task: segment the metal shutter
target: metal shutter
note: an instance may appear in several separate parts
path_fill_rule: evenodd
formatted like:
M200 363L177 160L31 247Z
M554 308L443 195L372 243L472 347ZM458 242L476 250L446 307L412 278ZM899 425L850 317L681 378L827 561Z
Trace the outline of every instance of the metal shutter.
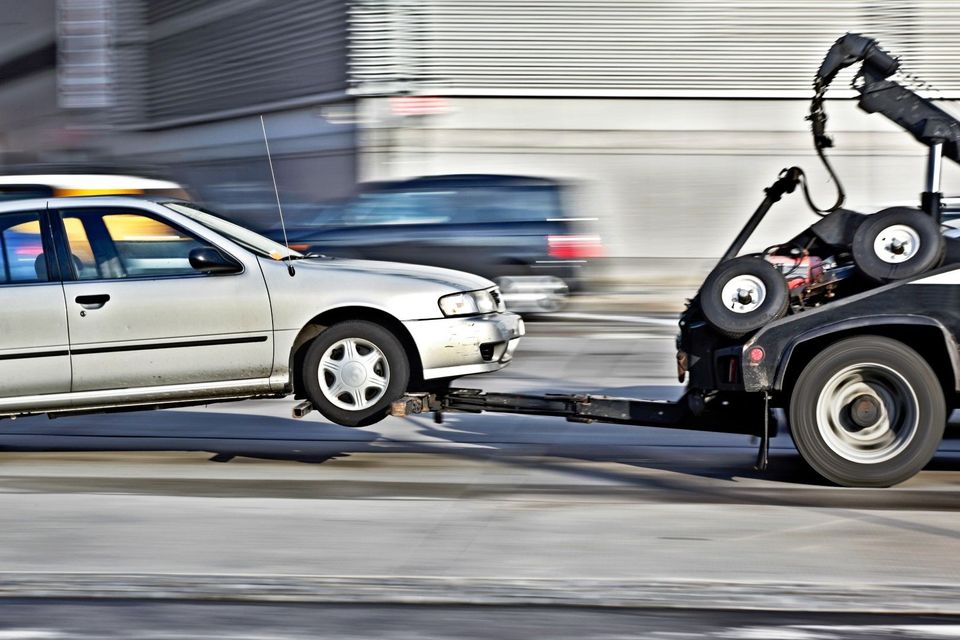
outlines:
M164 20L184 14L203 7L205 4L209 4L209 0L147 0L145 5L147 24L157 24Z
M351 13L351 79L357 93L379 93L399 90L474 95L559 95L685 97L784 97L809 95L812 76L831 43L846 31L862 32L877 38L891 51L901 56L910 70L947 94L960 95L960 3L950 0L794 0L422 0L356 0Z
M261 106L274 106L298 100L311 101L333 93L341 97L347 83L347 2L343 0L285 0L281 3L264 0L225 0L200 2L195 0L125 0L126 10L121 12L119 46L125 47L121 105L117 108L118 121L148 128L169 126L241 112L254 112Z

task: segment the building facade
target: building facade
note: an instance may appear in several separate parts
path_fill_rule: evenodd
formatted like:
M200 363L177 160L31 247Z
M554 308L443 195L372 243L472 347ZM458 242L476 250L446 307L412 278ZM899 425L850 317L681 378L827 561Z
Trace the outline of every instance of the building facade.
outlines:
M34 0L31 19L39 26L51 17L57 26L30 41L0 49L0 68L32 51L36 68L0 85L0 127L6 158L82 158L162 168L209 199L242 196L252 183L267 189L269 175L260 120L263 114L281 193L308 200L343 197L358 181L438 173L519 173L567 179L575 184L571 212L594 218L616 267L652 281L695 278L720 254L783 167L799 164L809 171L815 197L832 202L833 188L815 158L805 118L813 74L833 40L848 31L868 33L904 60L906 70L948 99L960 96L960 4L941 0L727 0L214 0ZM913 201L922 187L923 149L887 122L857 111L840 77L828 106L838 148L832 152L854 208L868 211L888 203ZM811 222L799 195L792 197L761 227L758 244Z

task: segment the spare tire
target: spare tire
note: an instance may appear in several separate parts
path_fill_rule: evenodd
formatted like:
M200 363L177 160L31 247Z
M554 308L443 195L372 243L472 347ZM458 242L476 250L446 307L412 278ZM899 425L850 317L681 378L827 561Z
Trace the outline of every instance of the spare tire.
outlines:
M707 278L700 291L700 302L705 318L719 332L729 337L736 338L762 327L785 314L788 306L789 292L785 278L773 265L758 257L744 256L721 263Z
M944 256L945 242L938 223L929 215L917 209L896 207L881 211L868 217L856 231L851 248L856 266L861 273L872 280L883 283L918 276L940 265Z

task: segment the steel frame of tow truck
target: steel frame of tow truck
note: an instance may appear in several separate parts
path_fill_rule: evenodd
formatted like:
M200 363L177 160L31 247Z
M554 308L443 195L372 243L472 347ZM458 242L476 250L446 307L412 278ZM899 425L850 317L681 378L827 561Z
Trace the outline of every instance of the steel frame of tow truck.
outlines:
M768 465L769 439L776 434L780 422L771 410L770 390L759 393L735 392L725 396L718 390L711 391L710 402L705 402L704 394L688 390L678 401L661 401L578 394L557 394L533 395L491 392L466 388L452 388L443 393L409 393L392 404L390 414L397 417L433 412L438 423L445 412L494 413L562 417L571 422L588 423L598 422L626 425L751 435L760 438L756 468L763 471ZM794 192L802 177L802 171L794 167L781 171L777 181L764 190L766 196L721 259L721 264L737 255L772 206L785 195ZM939 219L941 211L940 176L944 146L937 140L929 148L926 190L923 194L924 210L930 210ZM767 357L779 362L785 354L768 352Z
M771 411L771 396L769 390L759 393L710 391L709 403L701 391L688 390L678 401L662 401L578 394L556 394L534 395L492 392L466 388L452 388L442 393L410 393L391 404L391 415L398 417L433 412L438 423L445 412L496 413L561 417L571 422L588 423L598 422L625 425L751 435L760 438L756 468L763 471L768 465L769 439L777 433L780 420ZM737 255L772 206L785 195L794 192L803 174L796 166L782 171L776 182L764 190L765 197L721 259L721 264ZM928 156L928 192L938 190L942 145L933 145ZM766 357L781 361L783 353L768 353Z
M392 404L390 415L397 417L433 412L441 419L444 412L480 413L485 412L560 417L572 422L588 423L599 422L618 424L760 435L756 427L748 427L749 422L741 411L744 407L729 400L721 400L722 411L715 410L701 413L694 412L686 394L676 401L646 400L583 394L557 394L531 395L484 391L470 388L452 388L443 394L427 393L408 393Z
M557 417L564 417L568 422L591 423L596 422L627 425L751 435L761 439L757 462L757 469L766 469L770 436L775 434L776 422L771 414L768 394L736 394L726 398L716 397L707 411L686 392L678 401L662 401L579 394L555 394L533 395L493 392L467 388L452 388L444 393L409 393L392 404L390 415L397 417L433 412L436 421L441 423L445 412L480 413L484 412Z
M392 404L391 415L398 417L433 412L438 423L445 412L496 413L561 417L571 422L588 423L598 422L625 425L751 435L760 438L756 469L765 470L768 463L770 437L777 434L779 421L771 410L770 390L758 393L710 391L709 403L701 391L688 390L678 401L661 401L578 394L555 394L533 395L492 392L466 388L452 388L443 393L409 393ZM765 197L721 259L721 264L737 255L772 206L785 195L794 192L803 174L796 166L782 171L776 182L764 190ZM938 196L942 144L930 146L927 190ZM768 353L766 357L781 361L783 353Z

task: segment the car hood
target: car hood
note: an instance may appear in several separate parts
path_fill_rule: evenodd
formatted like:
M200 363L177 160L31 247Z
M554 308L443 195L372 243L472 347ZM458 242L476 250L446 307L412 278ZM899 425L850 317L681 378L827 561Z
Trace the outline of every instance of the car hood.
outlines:
M335 258L307 258L293 262L296 270L350 273L375 275L379 277L392 277L410 279L448 289L452 292L477 290L494 286L493 282L480 276L456 270L420 265L379 261Z
M296 276L291 278L284 262L261 258L260 262L270 293L275 319L275 326L279 329L301 328L312 318L330 309L349 307L362 307L383 311L402 321L443 317L438 302L439 298L452 293L484 289L495 285L490 281L477 275L448 269L387 262L329 258L312 258L293 261Z

